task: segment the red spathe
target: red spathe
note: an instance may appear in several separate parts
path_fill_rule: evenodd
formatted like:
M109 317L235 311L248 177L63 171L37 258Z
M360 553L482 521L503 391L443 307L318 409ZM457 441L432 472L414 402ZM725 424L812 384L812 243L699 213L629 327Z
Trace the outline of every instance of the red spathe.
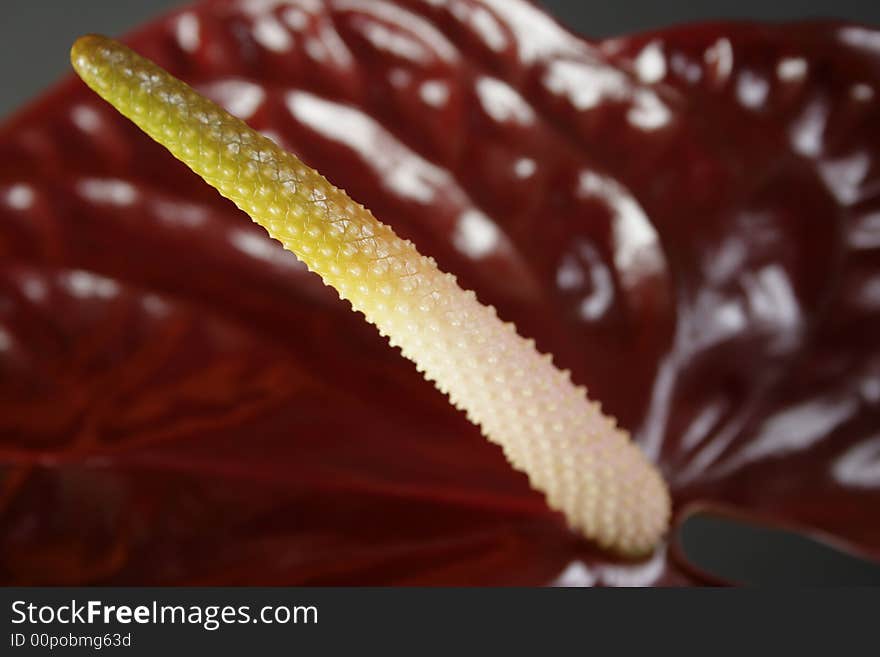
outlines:
M304 158L517 324L627 427L665 471L679 512L690 503L718 505L829 534L866 554L880 555L880 59L875 29L839 24L698 26L592 44L569 34L536 9L519 1L454 3L450 9L419 2L280 3L226 0L196 4L138 31L128 43ZM4 583L101 584L686 584L701 581L665 547L643 563L615 563L571 533L490 444L361 319L260 229L75 80L68 81L0 128L0 577Z

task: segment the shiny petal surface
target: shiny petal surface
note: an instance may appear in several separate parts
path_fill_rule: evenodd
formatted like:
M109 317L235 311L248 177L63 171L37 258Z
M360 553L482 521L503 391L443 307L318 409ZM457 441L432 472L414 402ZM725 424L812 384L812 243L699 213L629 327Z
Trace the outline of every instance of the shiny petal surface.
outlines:
M516 1L398 2L217 0L179 11L132 35L128 43L306 160L517 324L627 427L668 476L678 512L693 503L722 505L827 535L867 554L880 554L880 142L880 32L838 24L697 26L594 44L573 36L530 5ZM669 548L640 563L615 562L573 535L502 456L360 318L244 216L77 82L69 80L0 128L0 578L7 583L240 584L686 584L701 581Z

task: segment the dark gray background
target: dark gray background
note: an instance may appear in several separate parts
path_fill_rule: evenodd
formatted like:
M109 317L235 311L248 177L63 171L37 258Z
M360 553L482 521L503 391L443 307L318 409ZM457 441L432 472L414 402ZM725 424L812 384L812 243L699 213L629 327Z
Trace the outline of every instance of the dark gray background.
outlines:
M89 32L118 35L171 8L185 4L182 0L0 0L0 118L4 117L68 71L68 47L77 36ZM588 36L607 36L687 21L726 18L755 18L779 20L810 17L838 17L880 25L880 0L716 0L709 2L690 0L615 0L608 2L593 0L544 0L544 4L568 26Z

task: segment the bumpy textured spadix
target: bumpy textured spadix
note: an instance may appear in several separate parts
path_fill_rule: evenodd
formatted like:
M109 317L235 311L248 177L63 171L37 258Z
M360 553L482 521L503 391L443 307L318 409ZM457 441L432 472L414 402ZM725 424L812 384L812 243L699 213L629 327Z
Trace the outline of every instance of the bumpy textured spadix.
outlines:
M452 275L439 271L433 259L424 256L315 171L148 60L109 38L87 35L76 42L71 53L73 65L85 83L242 209L359 310L477 425L487 438L499 444L512 464L527 474L533 486L545 493L551 507L563 512L571 525L606 548L633 555L649 552L665 532L669 515L669 496L662 478L625 433L561 371L529 341L519 336L513 325L500 321L493 308L480 304L473 292L462 290Z

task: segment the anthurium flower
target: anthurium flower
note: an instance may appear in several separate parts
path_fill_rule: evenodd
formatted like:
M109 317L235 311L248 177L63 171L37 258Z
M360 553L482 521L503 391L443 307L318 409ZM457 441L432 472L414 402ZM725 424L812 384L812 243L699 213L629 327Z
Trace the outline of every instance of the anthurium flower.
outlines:
M724 507L827 535L868 555L880 552L878 437L880 386L877 212L878 54L870 47L878 33L854 25L710 26L592 44L570 34L532 6L518 2L397 3L208 1L168 16L128 39L131 45L328 176L529 335L615 416L668 478L678 519L694 504ZM699 582L700 576L663 544L642 561L619 561L577 535L445 399L313 275L174 159L130 126L77 81L69 81L11 120L0 132L0 445L3 523L0 545L3 580L18 583L293 583L664 584Z

